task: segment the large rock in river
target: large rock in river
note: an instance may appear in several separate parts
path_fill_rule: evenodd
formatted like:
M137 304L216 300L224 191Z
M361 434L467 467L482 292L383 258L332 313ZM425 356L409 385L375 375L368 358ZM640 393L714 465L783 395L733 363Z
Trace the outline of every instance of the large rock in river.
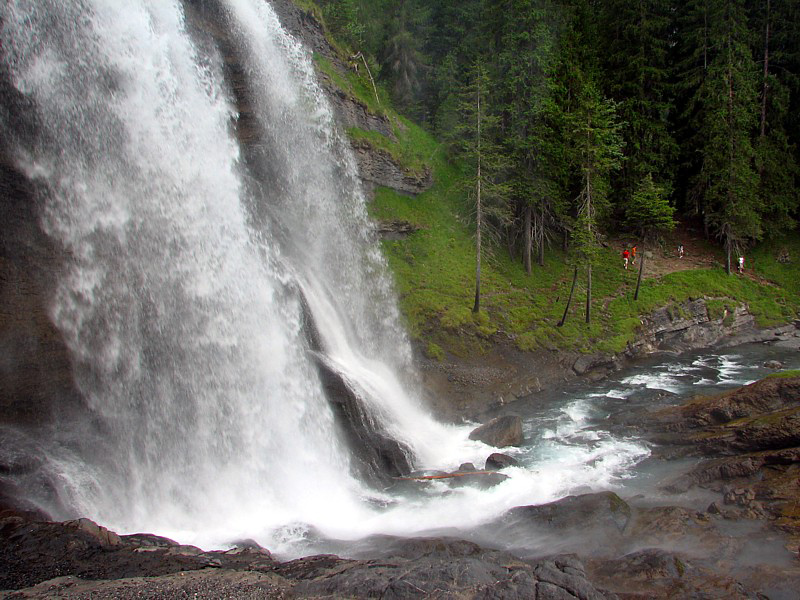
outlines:
M470 439L481 441L489 445L496 447L521 446L523 442L522 421L520 417L515 415L507 415L493 419L472 431L469 436Z

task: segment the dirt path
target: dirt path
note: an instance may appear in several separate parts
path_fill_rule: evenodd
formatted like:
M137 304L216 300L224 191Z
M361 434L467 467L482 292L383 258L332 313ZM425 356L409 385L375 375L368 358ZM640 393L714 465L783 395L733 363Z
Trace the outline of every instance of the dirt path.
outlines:
M647 248L650 253L645 264L644 278L657 278L674 272L695 269L704 269L713 268L724 269L725 261L725 256L721 248L713 244L693 228L681 228L672 234L660 245ZM744 276L763 284L770 283L755 274L746 263ZM620 238L613 241L614 247L631 247L634 242L626 238ZM684 254L681 258L678 253L678 247L681 243L684 247ZM644 249L640 244L637 251L640 257ZM633 268L638 270L638 262Z

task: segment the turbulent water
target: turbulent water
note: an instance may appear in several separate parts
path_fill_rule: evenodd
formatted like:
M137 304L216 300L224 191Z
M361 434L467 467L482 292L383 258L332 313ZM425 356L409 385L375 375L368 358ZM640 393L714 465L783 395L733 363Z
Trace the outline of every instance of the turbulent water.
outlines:
M302 331L301 295L311 310L329 363L355 384L373 419L412 450L417 465L446 466L480 451L480 445L465 441L465 431L440 425L423 409L413 389L409 345L400 327L391 288L359 187L353 159L317 83L307 53L281 27L270 5L258 0L222 0L214 7L228 44L243 61L257 142L245 157L236 130L238 115L219 51L204 32L193 30L184 4L175 0L10 1L2 8L4 61L14 87L32 104L36 131L13 140L20 168L39 184L45 208L42 226L69 257L50 310L71 351L76 381L90 408L95 429L62 427L46 445L47 461L65 506L121 530L152 530L216 544L243 534L268 536L274 542L308 526L346 531L348 522L364 519L373 491L353 477L348 450L341 440ZM75 439L97 429L92 440Z
M44 208L41 225L68 257L50 305L51 316L68 343L77 384L90 409L85 423L67 423L37 440L63 508L43 507L90 517L120 532L149 531L205 546L218 546L246 536L287 555L310 551L321 537L353 539L376 533L408 534L478 525L514 506L549 501L584 486L613 487L648 451L643 444L589 429L585 403L569 404L551 428L540 414L529 417L526 427L531 446L517 453L525 466L507 470L511 478L490 491L431 484L424 492L376 490L357 478L320 380L304 328L303 304L311 311L326 362L353 385L376 423L411 450L418 468L453 468L468 460L480 466L492 449L466 438L470 428L440 425L423 407L385 267L359 186L353 159L320 89L305 49L284 31L269 4L260 0L211 1L228 50L240 58L250 101L246 149L235 91L225 75L225 60L212 35L193 25L194 4L169 0L11 0L2 7L3 66L26 105L28 128L15 128L13 110L1 113L18 166L36 183Z

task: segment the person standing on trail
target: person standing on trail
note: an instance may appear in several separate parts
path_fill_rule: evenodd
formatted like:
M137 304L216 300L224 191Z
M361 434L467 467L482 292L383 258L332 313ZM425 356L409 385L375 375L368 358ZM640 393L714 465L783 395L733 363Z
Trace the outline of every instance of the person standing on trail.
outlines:
M628 266L629 258L630 254L627 248L625 248L622 254L623 259L624 267L627 271Z
M636 264L636 260L637 246L634 245L631 250L631 265L635 265Z
M744 264L744 260L745 260L743 256L739 256L737 269L739 274L743 274Z
M679 258L681 258L682 259L684 255L684 248L683 244L679 244L678 248L678 252Z

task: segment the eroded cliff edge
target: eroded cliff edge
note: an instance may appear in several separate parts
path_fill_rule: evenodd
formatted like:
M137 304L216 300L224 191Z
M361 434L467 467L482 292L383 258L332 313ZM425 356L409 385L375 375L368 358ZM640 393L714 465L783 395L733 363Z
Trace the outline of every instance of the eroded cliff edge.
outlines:
M417 172L404 167L390 153L363 140L352 139L351 144L358 166L361 179L368 195L377 187L387 187L404 194L417 195L433 185L431 170L427 168ZM395 140L395 128L403 126L387 116L373 112L362 102L336 85L331 76L322 69L317 69L319 80L335 113L339 125L346 129L353 128L380 134L391 140ZM271 4L278 15L284 28L301 41L310 52L324 58L337 71L343 74L354 68L328 42L323 27L312 13L299 8L289 0L271 0Z

